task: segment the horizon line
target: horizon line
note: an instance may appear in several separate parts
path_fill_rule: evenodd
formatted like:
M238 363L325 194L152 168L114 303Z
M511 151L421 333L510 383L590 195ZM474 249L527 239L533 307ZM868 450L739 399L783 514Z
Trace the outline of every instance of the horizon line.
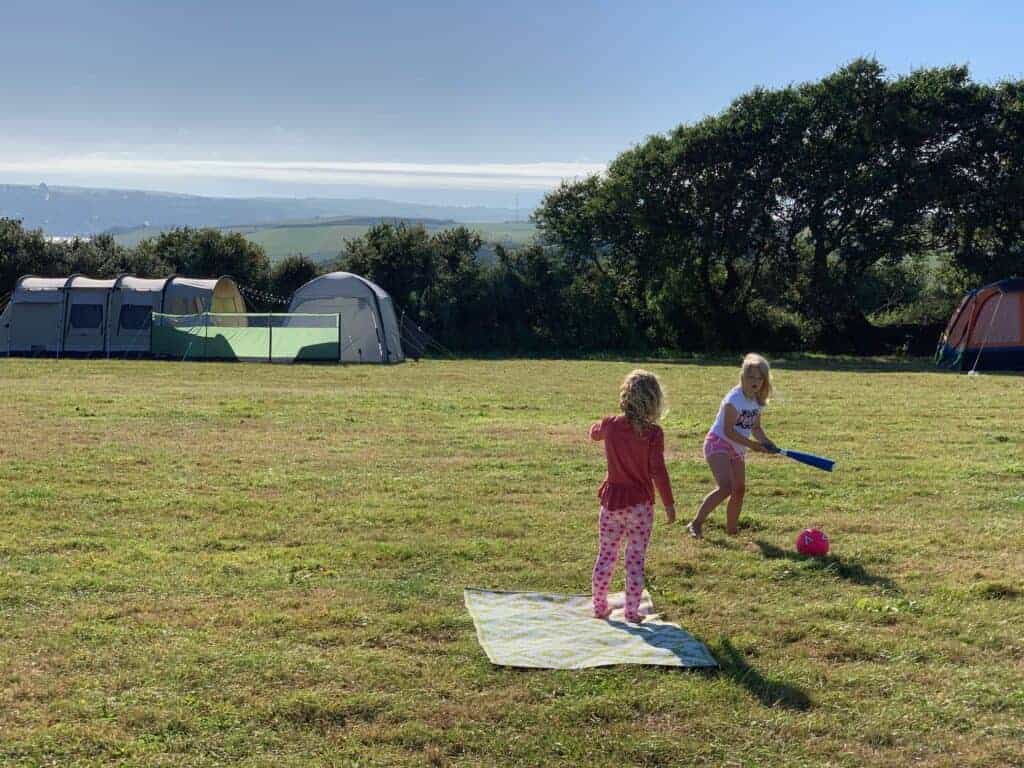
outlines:
M96 153L27 160L0 159L0 173L25 175L78 177L87 185L103 186L102 177L161 178L170 180L205 179L298 184L340 184L424 189L429 188L548 190L564 182L602 173L608 168L606 163L562 162L511 163L420 163L341 161L271 161L249 160L163 159Z

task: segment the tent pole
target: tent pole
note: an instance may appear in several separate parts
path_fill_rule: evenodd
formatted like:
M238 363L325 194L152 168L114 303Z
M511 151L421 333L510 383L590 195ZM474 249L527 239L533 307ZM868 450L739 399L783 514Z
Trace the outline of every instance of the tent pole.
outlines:
M113 289L111 289L106 295L104 311L102 319L103 335L103 345L107 360L110 360L110 352L108 344L109 315L110 305L110 300Z
M977 375L977 368L980 358L990 336L991 330L1000 308L1002 299L1005 294L1001 291L987 329L986 334L979 349L971 370L967 375Z

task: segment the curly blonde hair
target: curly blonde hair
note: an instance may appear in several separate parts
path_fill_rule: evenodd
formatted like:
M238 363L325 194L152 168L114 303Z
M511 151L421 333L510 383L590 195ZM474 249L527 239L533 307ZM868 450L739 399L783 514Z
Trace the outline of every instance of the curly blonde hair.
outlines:
M637 431L642 431L658 422L663 413L664 397L660 382L656 375L643 369L636 369L628 374L621 385L619 402L621 410Z

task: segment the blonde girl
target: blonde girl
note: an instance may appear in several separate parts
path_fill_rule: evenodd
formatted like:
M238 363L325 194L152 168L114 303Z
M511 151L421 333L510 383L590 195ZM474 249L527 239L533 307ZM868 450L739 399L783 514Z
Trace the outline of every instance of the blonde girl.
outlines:
M702 537L703 524L708 516L723 500L728 499L726 515L726 529L728 534L736 536L746 488L745 475L745 455L747 450L773 453L778 450L765 433L761 424L761 413L771 397L772 383L769 362L760 355L751 353L745 356L742 363L738 385L728 392L721 402L715 422L705 437L703 452L717 486L705 497L695 517L687 526L691 535L698 539ZM757 440L750 439L752 434Z
M644 563L653 523L654 489L660 495L669 523L675 521L675 509L671 486L664 460L664 433L657 423L663 412L664 396L657 376L638 368L627 375L620 388L619 399L620 415L608 416L590 427L591 440L603 441L607 462L607 475L598 492L601 503L599 519L599 551L592 575L593 612L596 617L604 619L610 614L607 595L622 539L627 538L625 558L626 582L625 619L630 622L640 623L639 605L644 585Z

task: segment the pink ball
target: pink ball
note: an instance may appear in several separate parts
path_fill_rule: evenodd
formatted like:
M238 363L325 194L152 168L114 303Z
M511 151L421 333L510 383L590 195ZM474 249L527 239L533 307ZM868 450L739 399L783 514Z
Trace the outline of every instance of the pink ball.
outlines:
M806 556L819 557L826 555L829 551L829 539L825 533L815 528L808 528L801 532L796 539L796 548L799 553Z

